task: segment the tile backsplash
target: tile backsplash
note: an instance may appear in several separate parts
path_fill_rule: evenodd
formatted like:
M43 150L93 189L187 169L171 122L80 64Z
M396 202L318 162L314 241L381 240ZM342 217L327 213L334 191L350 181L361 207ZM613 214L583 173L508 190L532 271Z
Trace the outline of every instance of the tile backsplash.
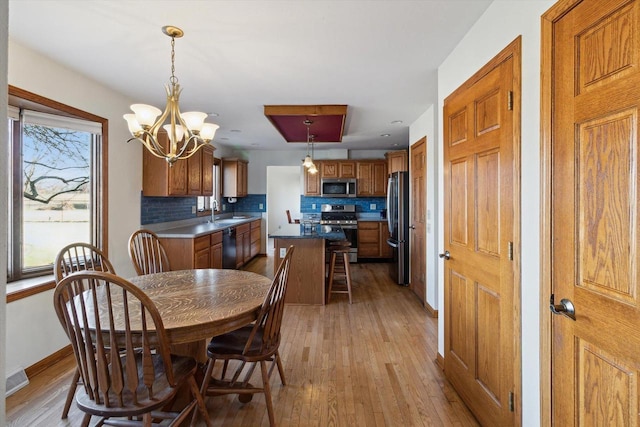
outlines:
M303 196L301 196L300 203L300 210L302 214L321 213L321 204L352 204L356 205L356 213L377 213L386 208L386 197L368 197L346 198L334 198Z

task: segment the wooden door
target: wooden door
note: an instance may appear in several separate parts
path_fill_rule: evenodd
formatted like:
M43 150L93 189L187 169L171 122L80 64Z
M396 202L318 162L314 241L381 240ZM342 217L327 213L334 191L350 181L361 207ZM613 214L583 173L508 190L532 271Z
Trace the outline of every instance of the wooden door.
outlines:
M544 199L548 210L543 261L547 283L544 301L546 308L552 293L559 310L562 298L571 301L575 309L575 320L545 311L546 321L550 323L551 372L548 372L551 392L551 424L559 426L635 426L639 425L640 307L638 291L639 255L639 195L638 159L640 88L639 58L640 54L640 0L586 0L559 3L543 17L545 63L543 76L551 79L543 89L543 123L551 135L544 145L544 165L547 172Z
M450 259L444 261L445 292L445 375L483 426L517 425L522 421L515 414L520 391L517 385L519 381L519 274L512 255L518 246L519 188L515 181L519 174L516 153L519 136L518 93L514 93L519 84L520 42L518 38L446 99L444 105L444 143L445 221L444 240Z
M423 305L426 303L426 171L426 138L422 138L410 147L411 169L410 176L411 186L410 186L412 206L410 210L410 223L411 227L410 240L410 289L416 294Z

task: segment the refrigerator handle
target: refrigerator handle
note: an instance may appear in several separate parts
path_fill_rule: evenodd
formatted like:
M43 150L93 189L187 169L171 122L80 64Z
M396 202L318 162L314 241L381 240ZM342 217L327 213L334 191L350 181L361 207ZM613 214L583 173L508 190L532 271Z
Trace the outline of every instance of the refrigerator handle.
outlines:
M390 247L397 248L399 247L400 242L397 241L393 239L387 239L387 243Z
M393 212L390 199L392 194L391 190L392 188L392 178L388 178L387 191L386 201L387 217L387 221L389 232L392 233L392 224Z

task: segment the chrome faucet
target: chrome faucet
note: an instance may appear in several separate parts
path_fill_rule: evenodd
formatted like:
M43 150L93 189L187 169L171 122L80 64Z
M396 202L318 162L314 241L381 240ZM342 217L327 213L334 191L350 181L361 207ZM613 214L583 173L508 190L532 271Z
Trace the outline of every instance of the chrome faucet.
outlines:
M216 199L212 199L211 219L212 224L214 221L215 223L215 213L218 209L219 207L218 202Z

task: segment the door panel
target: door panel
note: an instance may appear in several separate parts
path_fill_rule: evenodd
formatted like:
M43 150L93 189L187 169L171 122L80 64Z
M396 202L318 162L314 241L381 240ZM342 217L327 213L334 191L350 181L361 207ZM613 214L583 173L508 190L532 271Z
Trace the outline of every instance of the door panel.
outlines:
M553 106L550 147L553 155L546 159L550 168L549 265L550 293L554 294L556 303L563 298L571 300L575 308L575 321L563 316L550 316L551 344L551 364L552 424L560 426L599 425L636 426L640 423L637 378L640 373L640 332L640 304L637 290L638 266L638 158L640 91L639 54L640 4L638 0L586 0L567 3L565 9L552 24L553 33L550 100Z
M438 314L426 304L426 217L426 138L423 138L410 147L411 170L410 174L411 184L410 188L411 198L410 222L413 227L410 233L410 288L433 315Z
M519 38L444 101L445 215L445 248L450 254L450 259L444 261L445 279L445 374L482 425L515 425L521 422L517 417L514 398L520 379L518 358L519 332L518 269L508 249L517 246L519 189L516 185L517 159L515 155L519 138L519 124L513 108L514 89L518 80L520 42Z

